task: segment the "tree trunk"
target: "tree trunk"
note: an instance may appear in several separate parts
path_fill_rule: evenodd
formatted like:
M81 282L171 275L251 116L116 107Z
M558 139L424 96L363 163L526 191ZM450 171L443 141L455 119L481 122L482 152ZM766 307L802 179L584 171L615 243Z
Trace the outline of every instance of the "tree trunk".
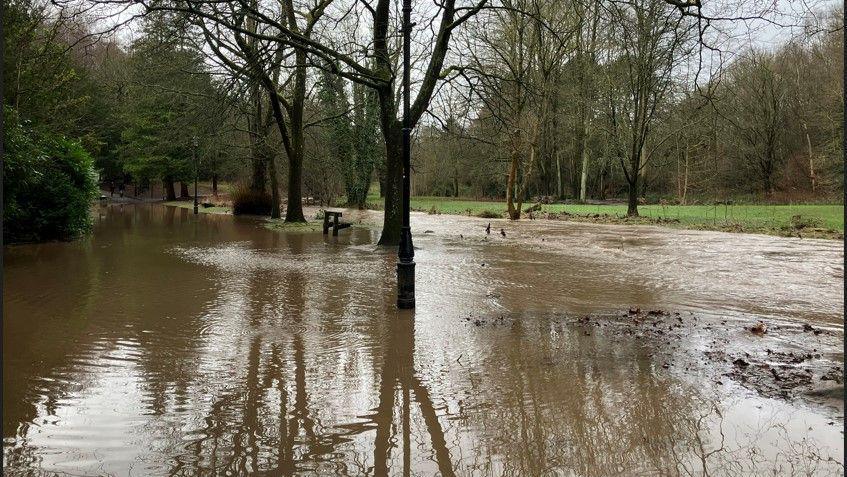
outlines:
M522 203L526 195L528 183L532 175L532 170L535 163L536 155L536 146L532 145L530 148L530 155L527 168L523 175L523 179L521 182L520 188L517 194L517 202L516 206L517 216L514 218L519 220L522 208Z
M586 82L585 61L583 59L583 68L581 81L583 85L582 88L582 102L580 119L581 123L581 128L580 132L579 145L581 160L581 166L579 188L579 200L585 202L587 190L587 179L589 155L588 148L589 131L588 108L588 96Z
M580 201L585 201L587 197L587 187L588 171L589 155L587 147L583 147L582 156L582 162L580 188L580 196L579 194Z
M557 193L556 195L557 199L562 199L564 194L563 185L562 167L561 158L561 151L557 149L556 154L557 183Z
M762 169L763 192L768 197L772 196L774 190L772 180L774 159L772 151L769 149L765 152L765 156L761 165Z
M171 201L175 200L176 196L173 179L170 177L166 177L163 182L163 187L165 190L166 200Z
M771 177L770 173L766 172L763 175L763 190L766 196L770 197L773 192Z
M190 196L188 185L185 181L180 181L180 198L189 198Z
M377 173L377 178L379 190L379 197L384 199L386 187L384 165L383 163L383 167L378 168Z
M269 170L271 193L271 218L277 219L281 218L278 176L276 165L276 155L268 150L267 162L269 166Z
M212 175L212 192L214 197L218 197L218 174L216 173Z
M684 172L684 176L682 189L681 200L680 199L681 205L686 205L686 200L688 183L689 167L689 149L687 144L685 150Z
M646 198L647 186L648 186L647 175L647 169L646 146L646 140L644 145L642 145L640 156L640 169L638 174L640 177L641 186L640 195L641 198Z
M386 152L385 177L385 183L381 190L384 194L384 216L382 233L378 245L395 246L400 244L400 230L402 223L402 175L403 171L402 138L402 124L398 121L392 121L387 131L384 131L384 136Z
M570 170L570 191L571 197L579 197L579 177L577 173L577 169L576 155L572 154L569 154Z
M264 76L262 79L265 89L269 96L269 100L274 118L285 148L290 161L293 155L291 151L290 142L282 110L280 104L279 96L275 86L268 76ZM271 218L277 219L281 217L279 191L278 176L276 164L276 154L267 150L267 162L269 166L269 172L270 178L272 203L271 208Z
M260 85L257 83L251 86L252 116L248 121L251 158L251 168L252 172L251 177L250 189L255 192L265 193L267 189L267 161L262 149L267 139L267 128L264 118L262 96L260 92Z
M285 222L306 222L302 205L302 175L303 153L302 144L298 144L292 148L296 150L289 159L288 189L286 213ZM299 141L293 140L292 145ZM296 137L296 134L291 135Z
M628 203L627 216L634 217L640 216L637 209L638 203L638 184L637 175L635 175L633 181L629 182L628 193Z
M599 180L598 199L606 201L607 196L608 183L608 179L610 172L610 160L607 156L603 156L601 164L601 168Z
M250 189L256 192L266 192L267 176L266 163L257 152L253 152L251 160L252 173L251 178Z
M507 210L509 218L513 220L516 220L520 218L520 210L515 208L515 202L516 182L519 159L519 153L513 149L512 156L507 183L506 199L507 203Z
M808 151L811 190L814 195L816 188L816 180L814 164L814 158L811 140L808 131L806 124L803 124Z
M290 142L291 148L289 156L288 195L285 222L306 222L302 204L302 172L304 153L304 139L303 114L305 105L306 83L306 54L304 50L298 48L295 52L296 63L294 89L294 95L289 112L291 125L290 130ZM290 17L293 12L289 12Z
M636 217L640 214L638 212L639 184L640 170L641 150L635 150L631 153L630 164L631 164L630 171L627 175L628 191L628 205L627 216Z

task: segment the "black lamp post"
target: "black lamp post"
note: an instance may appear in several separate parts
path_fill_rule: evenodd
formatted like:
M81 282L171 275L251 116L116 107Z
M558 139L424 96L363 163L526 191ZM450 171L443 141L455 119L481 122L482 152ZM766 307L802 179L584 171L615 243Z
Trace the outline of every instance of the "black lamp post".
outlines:
M192 142L193 146L192 150L192 154L194 161L195 168L194 187L194 193L193 212L195 215L198 214L198 183L199 167L196 150L198 146L197 136L195 135Z
M414 251L410 227L410 137L411 131L410 112L410 36L412 25L410 20L411 8L411 0L403 0L402 8L403 50L403 127L402 131L403 163L402 218L402 223L397 266L398 291L397 306L402 309L410 309L415 307L415 293L414 289L415 273Z

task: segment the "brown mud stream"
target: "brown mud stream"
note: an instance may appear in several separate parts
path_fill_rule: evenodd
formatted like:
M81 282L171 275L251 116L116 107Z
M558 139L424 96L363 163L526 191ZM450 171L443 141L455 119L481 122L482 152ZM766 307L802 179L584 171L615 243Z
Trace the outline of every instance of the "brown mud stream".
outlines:
M401 314L394 307L395 253L375 246L379 230L354 226L335 238L311 232L271 232L255 220L212 215L193 216L189 210L155 205L101 206L93 235L79 242L16 246L4 249L4 462L7 474L64 473L75 475L319 474L372 475L842 475L843 409L837 402L843 392L843 254L838 242L640 227L623 227L544 221L492 221L492 235L484 233L485 219L414 214L417 272L417 310ZM350 211L343 218L372 223L379 220L375 213ZM768 328L762 335L749 331L760 319Z

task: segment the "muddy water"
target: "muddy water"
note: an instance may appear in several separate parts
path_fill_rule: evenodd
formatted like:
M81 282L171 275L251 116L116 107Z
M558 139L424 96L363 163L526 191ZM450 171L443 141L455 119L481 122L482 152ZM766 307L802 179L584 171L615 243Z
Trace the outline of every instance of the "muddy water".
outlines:
M101 207L93 236L75 243L19 246L5 249L3 385L4 462L7 473L63 472L76 475L319 474L362 475L756 475L841 475L843 409L794 400L767 398L726 378L714 379L696 351L709 337L693 333L677 352L664 352L662 343L562 325L568 316L612 312L633 307L674 309L710 320L810 323L842 333L842 257L840 243L752 236L543 222L493 223L491 236L485 236L483 219L414 215L419 300L414 313L399 313L394 306L395 254L375 247L378 231L364 226L346 230L337 239L313 233L279 233L262 228L253 220L211 215L193 216L189 210L157 206ZM374 221L375 215L348 213L355 220ZM508 318L479 326L475 322L493 317ZM678 354L689 364L669 366ZM832 359L844 360L832 346Z

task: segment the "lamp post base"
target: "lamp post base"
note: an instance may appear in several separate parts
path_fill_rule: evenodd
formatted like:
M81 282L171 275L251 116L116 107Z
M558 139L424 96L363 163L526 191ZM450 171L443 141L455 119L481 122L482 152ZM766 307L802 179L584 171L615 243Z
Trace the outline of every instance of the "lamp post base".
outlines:
M405 262L397 262L397 281L398 285L397 304L398 308L403 309L411 309L415 308L415 261Z

